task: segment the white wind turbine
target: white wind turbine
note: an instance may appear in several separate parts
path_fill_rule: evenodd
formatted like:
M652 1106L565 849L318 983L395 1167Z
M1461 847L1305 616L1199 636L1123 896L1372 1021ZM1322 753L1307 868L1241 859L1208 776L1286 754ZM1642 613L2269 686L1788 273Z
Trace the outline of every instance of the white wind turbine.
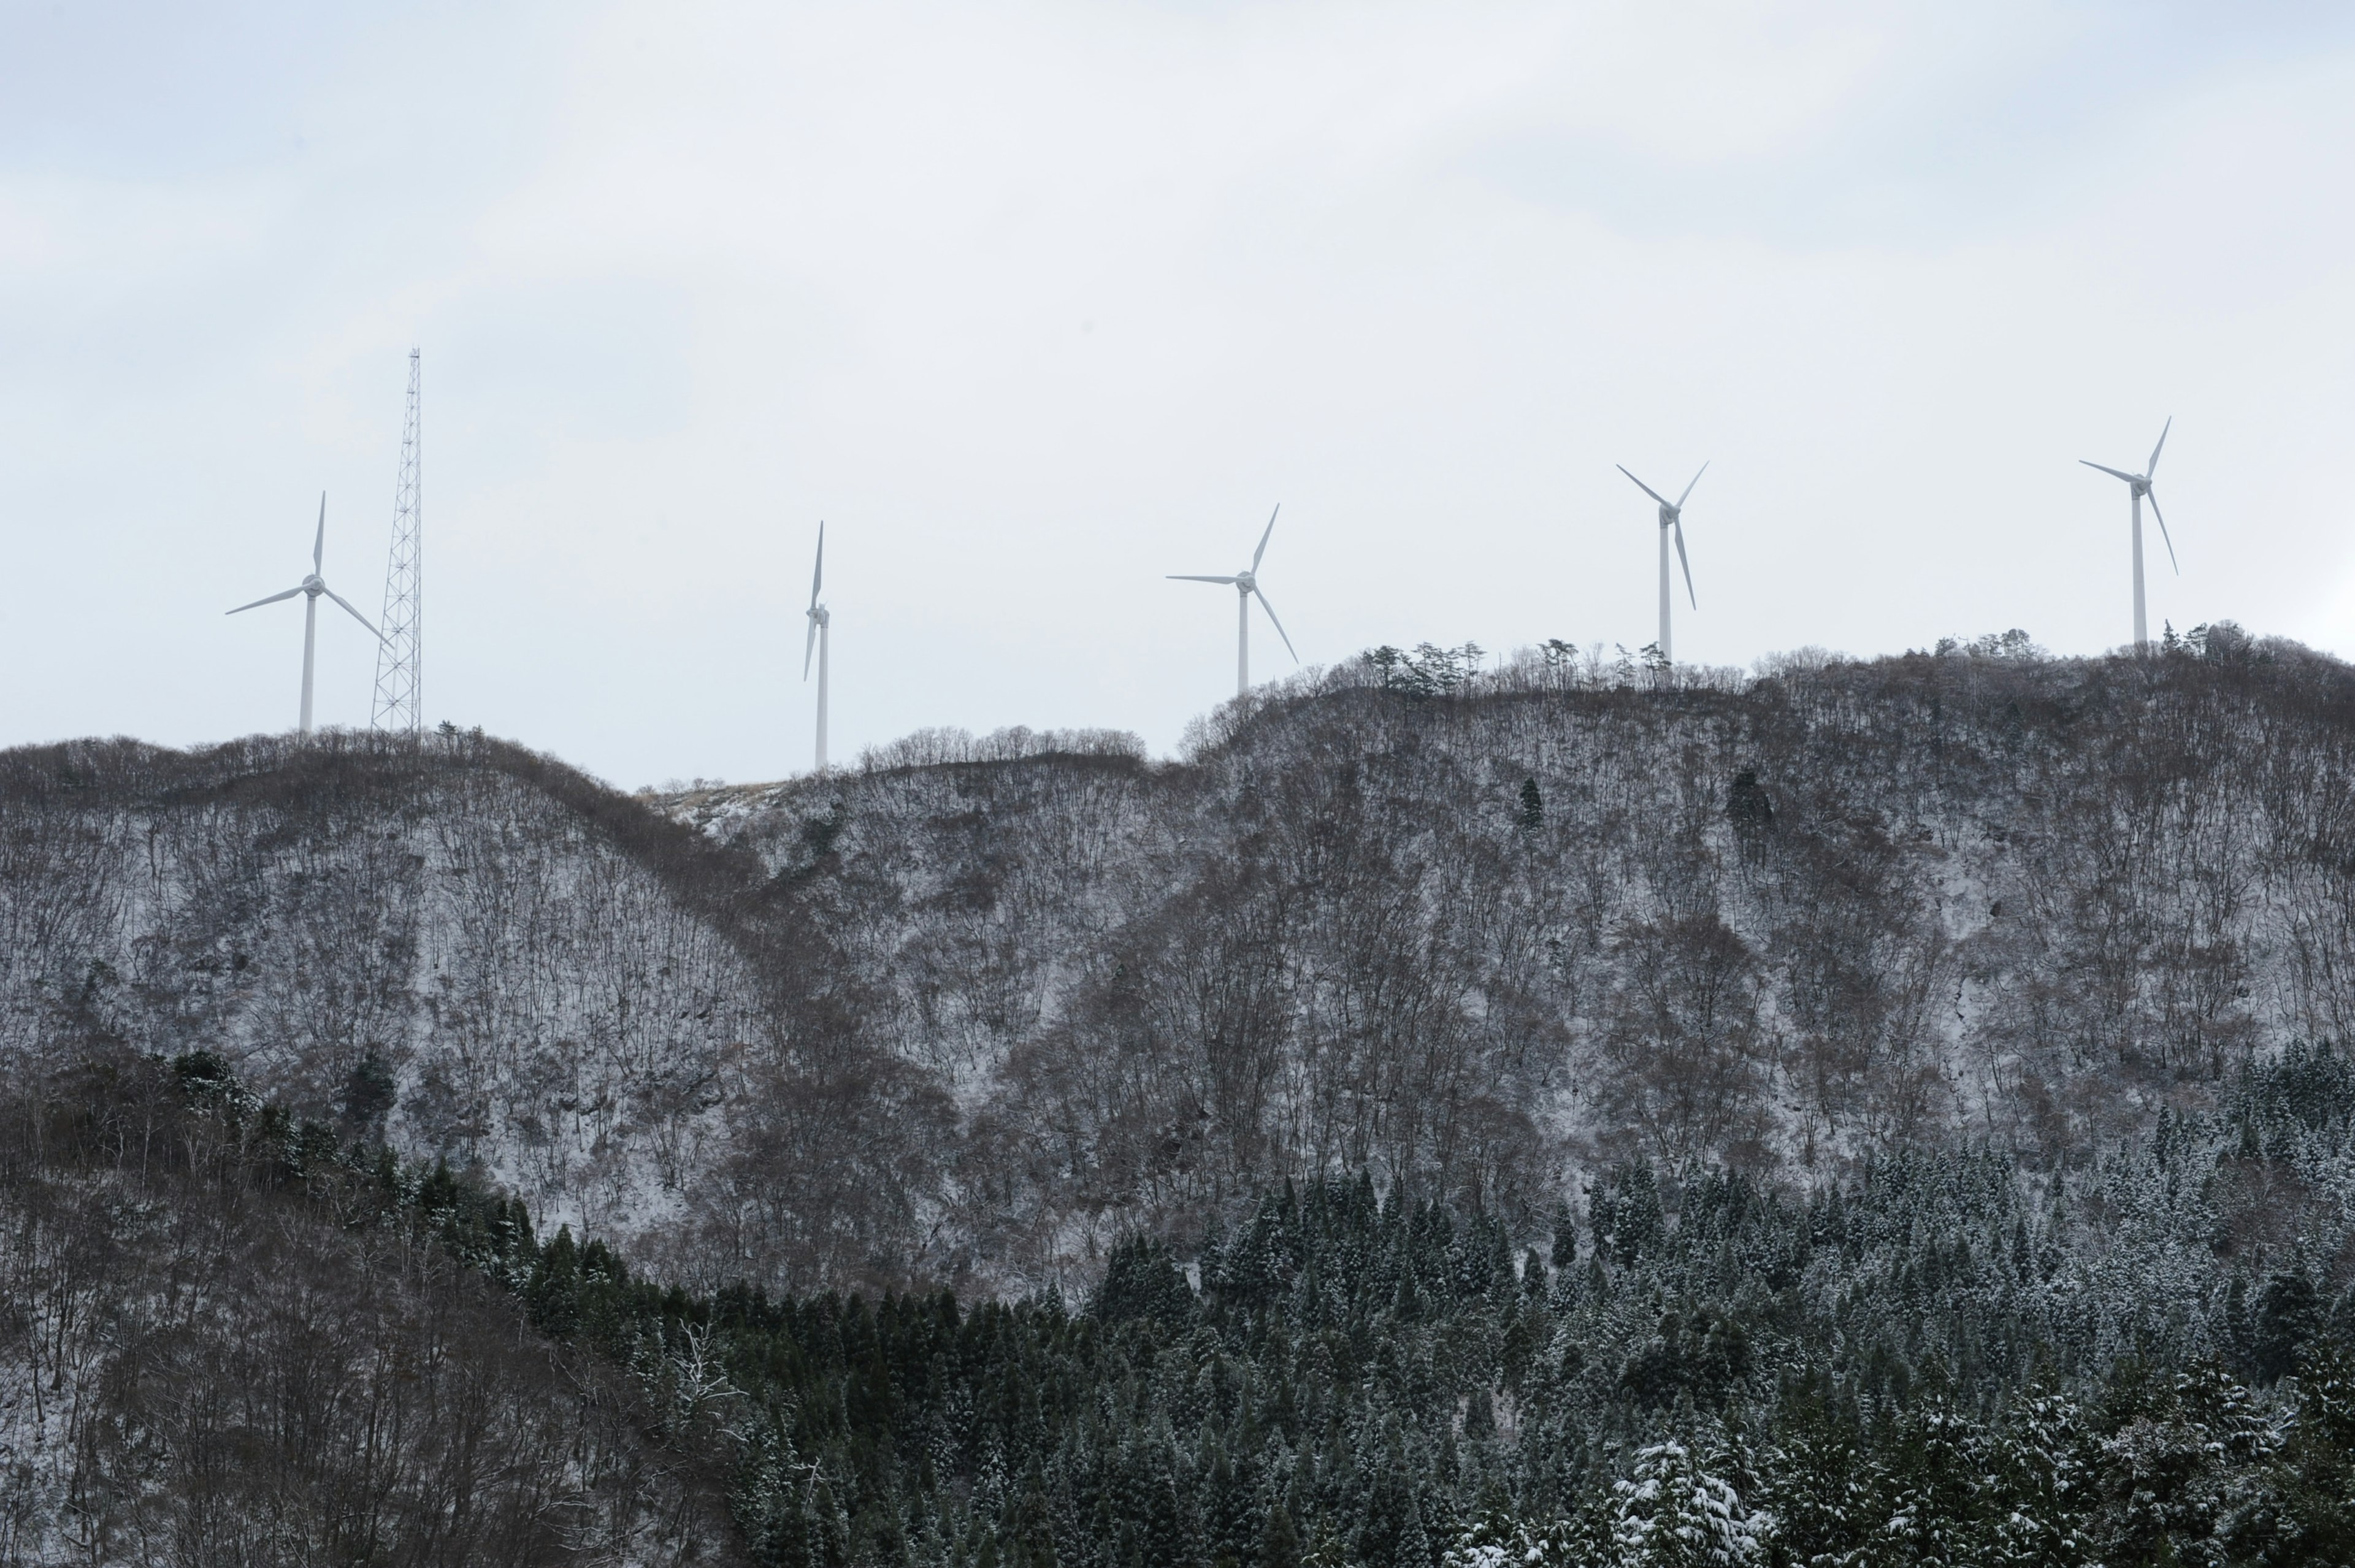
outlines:
M295 587L226 612L229 615L303 594L306 595L305 622L298 733L308 736L313 728L316 604L322 594L334 601L382 643L383 635L355 608L326 587L320 574L323 555L325 496L323 493L314 551L314 571Z
M2135 645L2138 653L2147 648L2141 508L2144 498L2148 498L2169 555L2171 567L2180 575L2164 519L2156 499L2152 476L2172 423L2169 415L2143 474L2131 474L2083 459L2081 463L2126 482L2130 488L2132 517L2133 625Z
M805 680L809 679L811 658L815 655L817 677L815 763L815 771L823 772L826 766L829 611L818 602L823 572L824 521L819 531L810 603L805 613L809 630L805 645Z
M1671 576L1669 569L1669 540L1673 533L1677 557L1687 581L1689 599L1698 611L1680 525L1681 507L1708 465L1706 461L1677 501L1672 504L1620 464L1618 469L1658 504L1659 539L1658 626L1657 648L1663 660L1672 660L1671 628Z
M1257 583L1255 573L1266 549L1280 505L1272 514L1249 568L1235 575L1168 574L1171 581L1194 581L1232 585L1239 594L1238 648L1238 697L1249 689L1248 625L1250 603L1255 594L1297 664L1297 656L1265 595Z

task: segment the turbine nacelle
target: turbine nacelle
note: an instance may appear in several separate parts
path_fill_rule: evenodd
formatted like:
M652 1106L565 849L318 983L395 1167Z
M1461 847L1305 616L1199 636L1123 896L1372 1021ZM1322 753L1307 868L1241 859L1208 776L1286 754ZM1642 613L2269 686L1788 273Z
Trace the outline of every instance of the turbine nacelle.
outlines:
M1169 580L1203 581L1235 587L1239 597L1238 650L1238 695L1248 689L1248 632L1250 602L1255 597L1297 664L1298 656L1267 597L1256 581L1255 571L1265 553L1281 504L1272 513L1250 565L1236 574L1169 574Z
M298 596L307 596L301 701L297 732L308 735L312 722L316 602L322 597L328 598L382 643L389 643L382 633L353 606L327 587L322 575L325 496L323 493L314 546L314 568L294 587L237 607L226 613L232 615L262 605L287 601Z
M820 630L829 624L827 610L818 602L822 586L825 525L822 520L817 539L810 601L805 615L809 624L805 645L805 680L808 679ZM823 767L823 721L821 718L820 760L818 764Z
M816 671L815 767L822 774L827 766L828 661L830 612L820 601L823 580L825 525L822 519L818 532L809 603L805 611L806 629L804 681L809 680L814 658Z
M1687 583L1689 599L1697 610L1697 603L1680 526L1681 508L1709 465L1706 461L1674 503L1644 483L1623 465L1617 465L1620 472L1657 504L1657 525L1664 534L1672 537L1678 559ZM1666 551L1668 540L1664 539L1662 546L1662 643L1665 650L1668 633L1668 585Z
M2170 566L2179 576L2179 565L2172 549L2171 539L2155 493L2154 471L2172 426L2169 415L2143 472L2132 473L2086 460L2080 460L2082 464L2115 477L2128 485L2131 498L2137 502L2149 500L2170 560ZM2139 540L2138 510L2136 525Z
M320 573L323 557L325 498L323 495L314 549L314 570L301 580L295 587L237 607L225 613L234 614L266 604L282 602L304 593L314 602L323 595L331 600L381 642L385 641L384 635L355 608L328 588Z

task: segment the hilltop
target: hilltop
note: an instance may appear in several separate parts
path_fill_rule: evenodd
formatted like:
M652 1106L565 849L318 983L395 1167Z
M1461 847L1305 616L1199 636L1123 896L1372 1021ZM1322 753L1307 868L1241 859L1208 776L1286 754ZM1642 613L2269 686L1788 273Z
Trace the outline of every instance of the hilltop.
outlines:
M1433 649L1301 678L1220 709L1168 763L1114 735L919 736L840 772L779 784L630 797L523 748L472 736L255 740L190 752L99 741L0 753L0 1049L32 1062L100 1050L218 1053L261 1093L420 1157L442 1157L688 1282L788 1285L927 1280L1007 1290L1089 1279L1114 1238L1140 1226L1189 1243L1209 1219L1283 1181L1371 1175L1524 1233L1622 1162L1738 1173L1801 1189L1894 1151L1992 1147L2042 1169L2212 1104L2232 1072L2295 1043L2346 1040L2355 1001L2355 670L2306 650L2222 631L2148 658L2046 659L2016 636L1868 662L1795 656L1753 676L1604 666L1552 648L1484 675Z

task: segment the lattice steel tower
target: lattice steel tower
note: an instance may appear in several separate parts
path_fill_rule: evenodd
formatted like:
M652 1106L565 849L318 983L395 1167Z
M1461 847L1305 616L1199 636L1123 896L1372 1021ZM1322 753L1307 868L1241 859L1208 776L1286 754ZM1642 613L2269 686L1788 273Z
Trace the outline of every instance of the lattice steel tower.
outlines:
M378 650L372 725L376 730L415 734L421 730L421 357L418 348L410 351L402 446L396 492L396 515L380 625L384 640Z

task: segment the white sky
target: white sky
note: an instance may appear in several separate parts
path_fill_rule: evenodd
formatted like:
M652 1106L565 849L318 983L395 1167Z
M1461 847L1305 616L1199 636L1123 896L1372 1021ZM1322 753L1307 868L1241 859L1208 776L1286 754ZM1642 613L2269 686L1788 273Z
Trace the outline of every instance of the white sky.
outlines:
M1665 489L1711 461L1687 517L1700 610L1678 617L1678 655L1723 664L1809 643L1868 654L2019 625L2062 653L2115 646L2129 635L2125 487L2075 461L2136 467L2173 414L2159 484L2183 575L2150 538L2152 626L2222 618L2355 655L2355 559L2342 467L2355 400L2355 7L2199 4L898 5L0 5L0 744L107 732L184 744L293 724L300 604L221 613L301 578L320 490L329 492L326 581L373 616L381 600L408 346L425 351L426 713L547 748L623 785L698 775L762 779L808 765L812 692L799 671L813 533L828 519L835 756L926 724L1128 727L1161 749L1232 687L1232 595L1162 573L1234 571L1282 501L1262 580L1305 661L1338 661L1374 643L1648 642L1654 634L1654 520L1614 462ZM321 621L320 721L367 722L374 645L332 609ZM1261 622L1254 673L1291 667Z

